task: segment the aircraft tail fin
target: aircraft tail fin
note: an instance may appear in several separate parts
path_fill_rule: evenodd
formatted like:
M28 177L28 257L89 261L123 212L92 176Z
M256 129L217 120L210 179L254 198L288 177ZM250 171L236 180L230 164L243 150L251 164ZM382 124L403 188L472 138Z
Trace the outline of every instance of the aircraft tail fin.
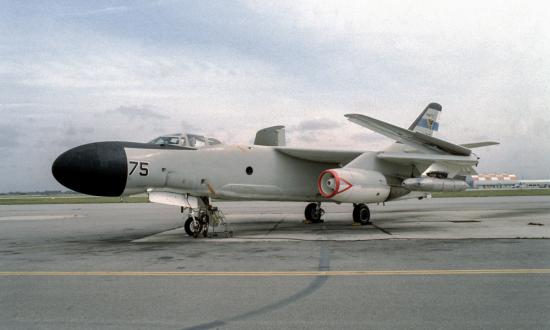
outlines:
M412 124L409 128L410 131L421 133L425 135L432 136L434 132L437 132L439 128L439 124L438 119L440 114L442 110L442 106L437 103L430 103Z

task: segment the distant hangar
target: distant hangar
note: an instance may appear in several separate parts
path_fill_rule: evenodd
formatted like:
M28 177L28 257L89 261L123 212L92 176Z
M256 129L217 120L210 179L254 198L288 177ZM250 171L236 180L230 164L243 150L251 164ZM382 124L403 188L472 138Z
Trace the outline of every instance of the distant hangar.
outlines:
M550 188L550 179L540 180L520 180L516 174L502 173L500 174L485 174L473 175L467 180L472 188L477 189L513 189L517 188L524 189Z

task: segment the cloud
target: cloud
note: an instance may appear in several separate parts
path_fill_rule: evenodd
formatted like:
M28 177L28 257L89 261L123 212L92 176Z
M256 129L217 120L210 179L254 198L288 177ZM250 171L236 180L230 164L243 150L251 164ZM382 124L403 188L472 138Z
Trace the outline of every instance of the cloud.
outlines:
M77 136L84 134L94 134L96 130L94 127L89 126L79 127L71 126L64 129L64 133L65 135L70 137Z
M386 144L396 142L392 140L381 135L380 134L369 131L364 131L366 132L357 133L350 136L351 140L353 141L365 143Z
M144 105L140 106L135 105L133 106L121 106L115 109L106 111L105 114L109 115L113 114L117 114L122 115L130 119L138 119L142 120L147 119L153 119L155 120L168 118L168 117L152 109L152 107L148 105Z
M550 24L546 16L550 5L545 2L501 1L426 1L420 6L414 1L388 1L381 3L358 1L285 1L269 2L252 0L230 4L206 1L104 2L37 3L15 2L6 8L0 23L0 69L0 91L3 145L15 137L19 145L11 150L1 166L3 190L32 190L59 187L48 172L52 160L66 148L93 141L116 140L146 141L161 134L183 131L207 134L229 143L249 143L258 129L279 124L286 125L289 144L307 147L334 147L371 150L382 149L393 142L345 120L345 113L361 113L407 128L429 102L436 101L444 105L438 137L459 143L489 139L502 142L501 146L476 150L481 159L480 171L510 171L526 177L550 177L550 145L547 127L550 123Z
M23 108L35 106L39 105L35 103L0 103L0 110L6 109Z
M19 128L11 125L4 124L0 124L0 149L5 151L11 149L17 148L20 144L22 135Z
M300 131L315 131L320 130L333 129L341 127L342 123L329 118L320 118L316 119L307 119L300 121L298 125L294 129Z
M130 8L126 6L108 6L110 7L106 7L98 9L91 10L80 12L69 13L61 15L66 17L70 16L81 17L97 15L109 14L113 14L127 12Z

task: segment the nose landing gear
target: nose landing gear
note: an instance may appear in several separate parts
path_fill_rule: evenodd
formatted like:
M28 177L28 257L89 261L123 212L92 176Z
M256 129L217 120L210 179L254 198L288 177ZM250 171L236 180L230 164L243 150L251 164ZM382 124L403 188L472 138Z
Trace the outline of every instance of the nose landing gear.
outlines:
M208 229L209 221L207 216L199 210L199 215L197 216L190 215L186 221L184 227L186 233L190 236L194 238L198 238L201 233L203 237L207 237L208 233Z
M204 237L213 237L219 235L215 230L216 227L220 226L224 227L222 233L224 233L226 237L231 237L233 232L228 230L224 215L218 208L211 205L208 198L199 198L198 209L191 209L189 216L185 222L184 227L186 233L193 238L197 238L201 235ZM212 227L212 230L209 234L209 227Z

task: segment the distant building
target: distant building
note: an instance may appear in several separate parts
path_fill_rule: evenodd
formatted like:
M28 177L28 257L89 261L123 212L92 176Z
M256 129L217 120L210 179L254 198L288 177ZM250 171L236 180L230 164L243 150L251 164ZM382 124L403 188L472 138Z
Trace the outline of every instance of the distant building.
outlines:
M517 175L504 173L505 174L481 174L468 177L467 181L473 189L513 189L517 188L522 189L539 189L550 188L550 179L542 180L519 180Z
M471 176L471 184L474 189L509 189L518 188L519 182L518 177L514 174L480 174Z
M519 188L529 188L533 189L540 188L550 188L550 179L545 179L547 180L520 180Z

